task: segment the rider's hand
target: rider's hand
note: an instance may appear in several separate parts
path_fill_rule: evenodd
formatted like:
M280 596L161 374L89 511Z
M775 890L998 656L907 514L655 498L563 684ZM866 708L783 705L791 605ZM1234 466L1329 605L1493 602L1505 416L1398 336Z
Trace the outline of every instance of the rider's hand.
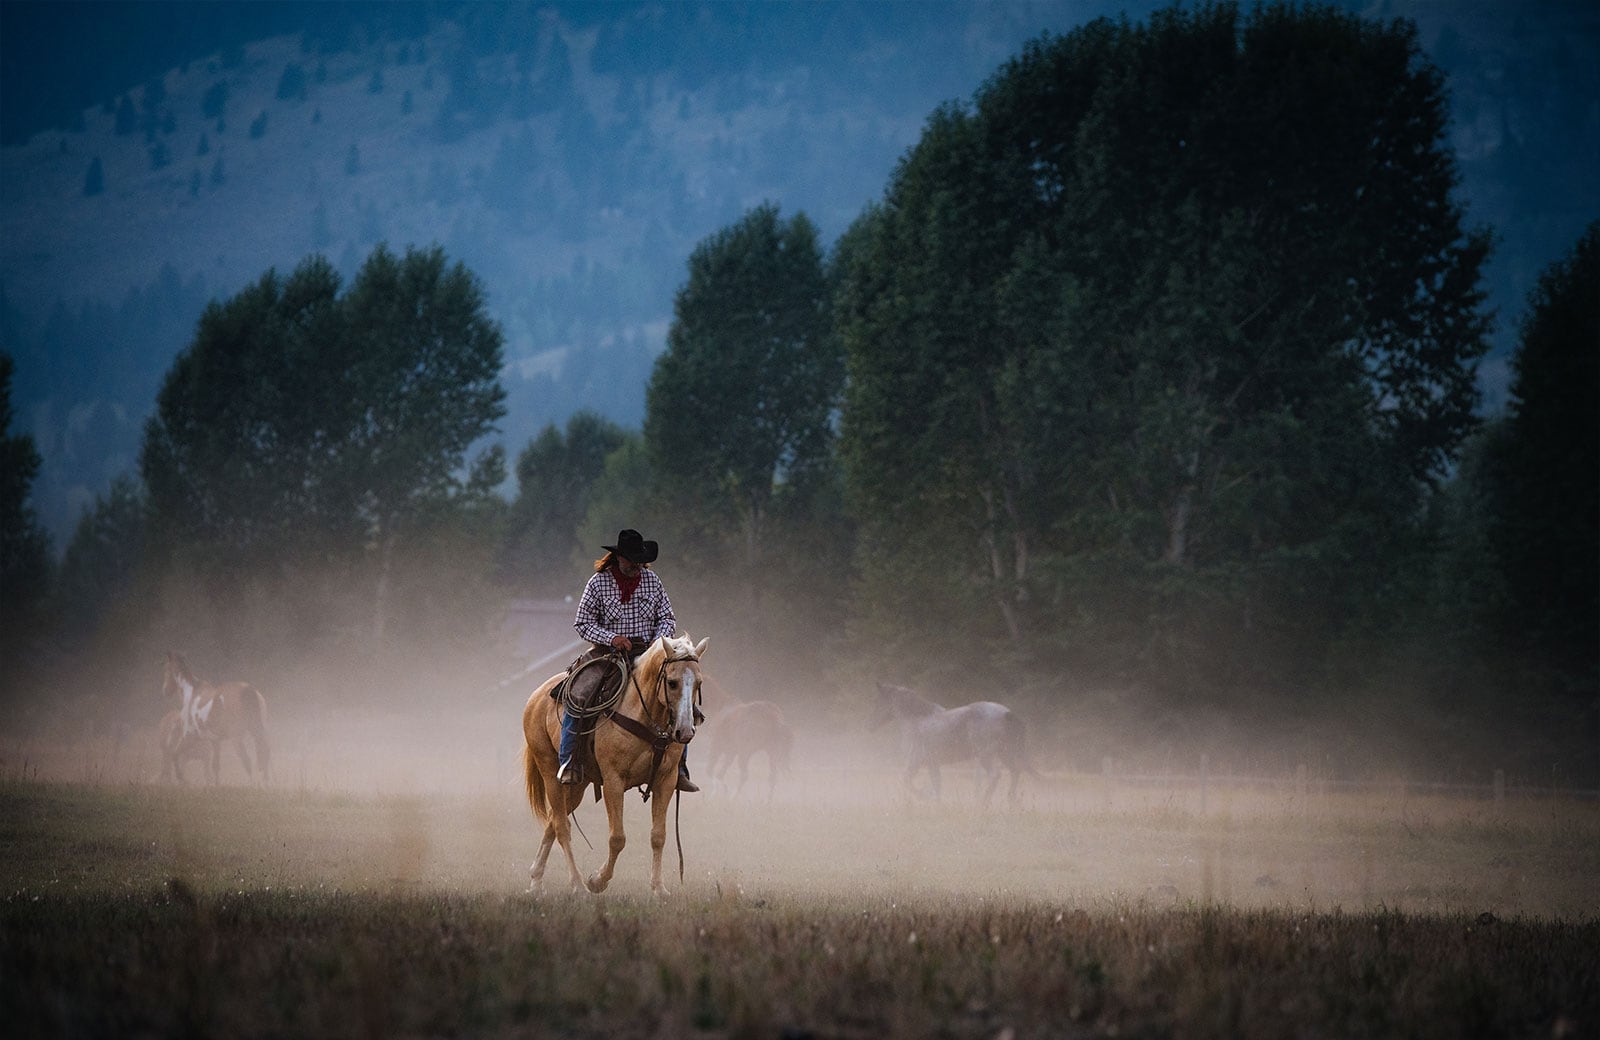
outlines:
M631 651L632 643L630 639L621 635L615 635L611 641L611 646L619 650L626 652Z

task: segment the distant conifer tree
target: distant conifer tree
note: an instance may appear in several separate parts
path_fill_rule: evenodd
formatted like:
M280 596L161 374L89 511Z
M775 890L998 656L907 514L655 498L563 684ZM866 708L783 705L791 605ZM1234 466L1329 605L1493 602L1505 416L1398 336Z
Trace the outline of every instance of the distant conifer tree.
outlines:
M138 122L137 113L130 97L124 94L118 103L115 116L114 131L118 136L124 136L131 133L137 128Z
M228 89L226 81L219 80L207 89L202 99L202 115L208 119L221 119L224 114L228 93Z
M276 93L276 97L281 100L303 100L306 96L306 76L303 68L298 62L288 62L285 67L280 77Z

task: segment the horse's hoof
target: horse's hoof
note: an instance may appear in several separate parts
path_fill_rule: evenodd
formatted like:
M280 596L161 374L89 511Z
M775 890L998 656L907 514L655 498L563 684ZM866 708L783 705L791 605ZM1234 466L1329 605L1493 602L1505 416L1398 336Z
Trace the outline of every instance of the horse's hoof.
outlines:
M584 885L590 893L598 894L605 891L609 884L608 880L602 880L597 872L584 881Z

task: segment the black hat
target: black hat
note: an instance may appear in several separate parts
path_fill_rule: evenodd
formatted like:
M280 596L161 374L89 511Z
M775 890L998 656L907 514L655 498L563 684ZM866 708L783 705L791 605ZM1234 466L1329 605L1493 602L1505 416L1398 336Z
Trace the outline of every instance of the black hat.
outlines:
M603 548L637 564L647 564L655 561L658 555L658 542L644 540L638 531L631 529L620 530L616 545L604 545Z

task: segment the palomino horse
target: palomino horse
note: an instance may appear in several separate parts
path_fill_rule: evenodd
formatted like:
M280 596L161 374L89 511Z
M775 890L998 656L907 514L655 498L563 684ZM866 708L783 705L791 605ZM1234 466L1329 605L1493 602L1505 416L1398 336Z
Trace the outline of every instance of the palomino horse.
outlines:
M894 718L899 721L908 763L905 781L910 788L918 771L925 768L931 777L933 798L940 797L940 765L976 759L988 780L981 797L986 808L998 783L1002 765L1011 772L1009 799L1016 800L1018 780L1023 771L1037 774L1026 759L1023 722L1006 706L990 701L976 702L948 710L910 689L880 682L871 722L873 729Z
M532 692L523 713L525 787L531 809L544 826L540 847L530 871L533 891L541 891L549 853L556 842L566 857L573 892L582 884L595 894L604 891L612 879L615 864L625 844L622 803L629 788L642 787L647 800L653 792L651 838L652 857L651 888L656 895L666 895L661 870L668 807L675 792L679 762L696 729L695 698L701 677L700 662L710 639L695 644L686 636L658 639L633 662L617 701L596 720L584 773L603 794L609 826L609 855L604 867L582 880L571 848L569 816L581 802L590 784L561 785L558 781L561 706L550 695L565 673L554 675Z
M173 780L179 783L187 783L183 771L183 763L190 758L203 760L207 778L213 784L218 781L211 768L212 760L210 743L197 735L184 734L182 713L177 709L172 709L163 716L158 729L158 748L161 761L161 777L162 781Z
M182 655L168 651L165 662L163 692L178 702L181 733L173 748L176 753L185 741L196 740L209 749L208 778L215 784L220 777L220 751L223 743L231 743L244 766L247 775L253 779L258 771L261 782L268 780L270 752L265 730L265 700L249 682L212 683L194 676ZM254 740L256 760L254 766L243 742L247 734Z
M752 701L735 704L719 715L710 757L709 771L713 780L719 780L731 764L738 763L739 775L733 794L738 796L746 779L750 758L760 751L767 755L768 768L767 801L772 799L779 772L789 773L795 733L785 720L781 707L771 701Z

